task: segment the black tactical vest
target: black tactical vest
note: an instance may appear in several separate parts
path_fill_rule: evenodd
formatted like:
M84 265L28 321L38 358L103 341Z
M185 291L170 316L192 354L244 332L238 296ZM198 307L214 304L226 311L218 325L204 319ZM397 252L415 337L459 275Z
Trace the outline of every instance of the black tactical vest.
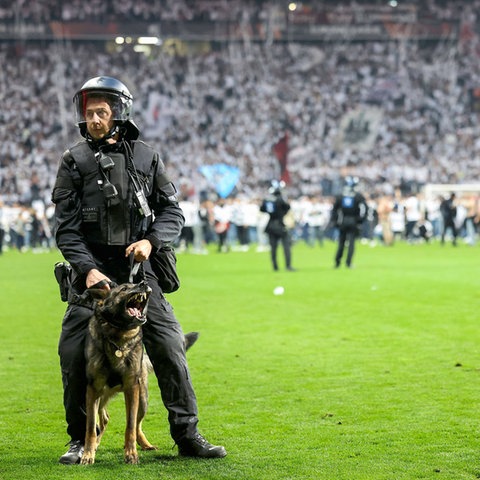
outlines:
M70 153L83 182L82 186L79 190L82 212L82 232L89 243L107 245L125 246L140 238L146 229L147 220L140 215L133 201L134 189L127 170L129 160L123 150L105 152L115 163L113 168L103 173L94 152L84 140L69 149ZM153 148L140 141L132 142L133 152L133 161L139 182L148 198L153 188L153 178L157 161L157 157ZM109 182L114 185L118 193L114 199L106 199L104 192L104 186Z

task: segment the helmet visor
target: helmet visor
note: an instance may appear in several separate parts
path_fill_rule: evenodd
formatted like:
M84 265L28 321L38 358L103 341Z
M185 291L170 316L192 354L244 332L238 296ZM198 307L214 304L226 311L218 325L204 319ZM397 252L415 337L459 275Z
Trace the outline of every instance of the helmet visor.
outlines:
M118 123L122 123L126 121L130 118L132 103L132 99L116 92L111 92L103 90L93 90L81 90L74 96L73 103L74 101L75 117L77 126L86 123L86 109L88 100L92 98L105 100L110 105L113 115L112 119Z

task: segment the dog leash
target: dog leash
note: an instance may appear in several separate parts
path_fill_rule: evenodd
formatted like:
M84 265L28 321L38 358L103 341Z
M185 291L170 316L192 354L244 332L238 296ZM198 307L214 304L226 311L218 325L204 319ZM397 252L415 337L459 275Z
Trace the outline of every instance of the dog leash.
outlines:
M133 251L129 256L130 266L129 283L134 283L134 278L137 274L139 270L140 266L142 262L137 262L135 261ZM146 277L144 268L142 268L143 280L146 280Z

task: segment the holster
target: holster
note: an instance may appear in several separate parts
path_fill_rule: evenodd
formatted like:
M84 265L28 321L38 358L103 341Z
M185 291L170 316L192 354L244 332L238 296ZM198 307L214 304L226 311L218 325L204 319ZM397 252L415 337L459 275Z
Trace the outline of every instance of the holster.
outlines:
M72 268L70 264L66 262L57 262L54 267L54 274L58 284L59 284L61 300L64 302L68 301L68 297L71 284Z

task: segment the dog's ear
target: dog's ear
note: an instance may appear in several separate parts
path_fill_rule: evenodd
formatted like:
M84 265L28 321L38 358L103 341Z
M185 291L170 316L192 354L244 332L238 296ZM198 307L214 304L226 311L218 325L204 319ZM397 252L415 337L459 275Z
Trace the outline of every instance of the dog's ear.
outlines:
M102 300L108 297L111 291L103 288L90 288L86 290L92 298L96 300Z

